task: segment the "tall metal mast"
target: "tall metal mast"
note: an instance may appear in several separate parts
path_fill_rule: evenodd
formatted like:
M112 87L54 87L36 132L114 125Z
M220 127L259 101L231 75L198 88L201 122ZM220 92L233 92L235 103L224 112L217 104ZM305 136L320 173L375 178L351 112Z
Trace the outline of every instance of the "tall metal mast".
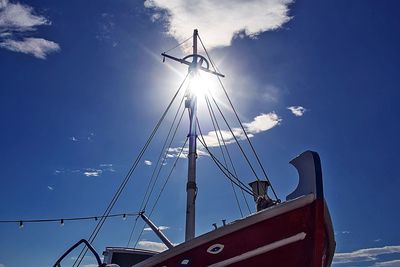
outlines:
M197 188L196 183L196 168L197 150L196 145L197 133L196 129L197 107L197 96L190 91L187 100L187 107L189 111L190 126L188 135L189 139L188 169L188 175L186 191L187 191L186 221L185 241L187 241L194 238L195 234L195 201ZM194 76L197 75L197 38L198 32L195 28L193 35L193 57L192 64L189 68L189 73Z
M186 107L189 111L190 126L188 135L189 141L188 166L187 187L186 185L187 197L186 218L185 241L192 240L195 236L195 204L197 188L196 183L196 177L197 141L197 133L196 129L197 115L197 95L193 92L189 91L186 101ZM222 77L226 77L224 75L209 69L210 65L207 59L203 56L197 53L198 30L195 28L193 35L193 54L187 56L181 59L164 53L160 54L164 57L168 58L189 66L188 71L192 78L197 77L199 70ZM187 61L192 57L192 61Z

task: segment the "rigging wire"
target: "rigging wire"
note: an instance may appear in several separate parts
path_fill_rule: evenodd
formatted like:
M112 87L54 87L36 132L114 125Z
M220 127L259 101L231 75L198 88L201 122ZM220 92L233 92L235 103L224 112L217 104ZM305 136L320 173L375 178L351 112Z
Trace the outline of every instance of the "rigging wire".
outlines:
M112 209L119 198L121 194L133 173L137 167L141 159L148 147L153 138L176 98L180 91L188 76L188 73L174 95L166 109L159 120L154 128L145 144L129 170L123 181L120 185L104 213L103 216L109 215ZM100 219L99 223L96 226L89 238L89 243L93 243L104 223L107 217ZM72 265L77 267L79 266L88 250L88 248L86 247L81 250L79 255Z
M141 208L140 210L143 211L145 210L150 199L150 197L154 189L156 182L157 181L162 167L163 167L163 163L166 161L167 153L164 153L164 156L162 161L158 172L154 183L149 194L149 196L144 204ZM168 147L171 147L172 142L174 141L175 137L176 134L183 117L185 109L183 109L182 113L179 119L174 131L171 139L168 145ZM137 221L135 221L135 223L130 235L128 243L127 247L128 245L129 247L130 242L136 226L137 225ZM179 106L179 109L176 111L178 112L180 108ZM172 125L173 126L174 122Z
M257 196L252 190L248 188L246 184L245 184L241 181L215 157L208 147L206 143L199 124L198 119L197 122L201 138L202 139L198 138L199 141L207 151L216 164L218 168L222 171L224 175L236 185L247 193L252 196ZM235 180L231 178L231 177L235 178Z
M220 148L223 159L226 166L228 169L228 166L224 151L221 143L219 134L220 134L223 141L223 137L221 132L219 128L217 132L216 122L213 121L216 120L216 119L213 113L211 112L208 99L207 96L205 97L206 101L208 110L212 123L217 139L219 147ZM230 181L231 186L235 197L236 202L240 212L242 219L243 217L243 213L240 205L239 200L237 195L232 181ZM223 142L224 144L225 146L225 142ZM237 176L236 172L235 175Z
M223 146L225 150L231 166L234 174L235 174L236 177L238 177L238 175L234 166L233 161L231 157L226 143L222 133L217 119L213 108L209 100L208 96L205 97L207 105L210 113L210 110L213 117L214 117L215 123L217 127L219 133L223 143ZM247 199L244 194L243 190L241 190L242 195L250 215L251 212ZM226 165L228 164L226 163L225 163Z
M168 50L163 52L163 53L167 53L175 49L191 39L192 39L193 36L191 36L189 37L183 41L179 43L175 46Z
M257 154L253 145L248 136L242 123L240 119L226 90L220 78L220 77L217 76L219 82L223 90L238 121L241 127L250 146L253 152L262 171L265 177L265 178L269 184L272 191L277 201L280 202L280 200L277 195L273 187L259 158L258 154ZM208 52L203 43L202 40L198 34L198 37L207 56L210 61L211 64L215 71L218 71Z
M165 160L165 156L161 163L161 165L160 162L164 155L167 144L168 141L177 117L185 97L185 95L183 95L177 110L176 111L174 118L163 145L160 151L158 159L148 184L147 187L146 191L139 210L141 210L145 209L146 204L145 203L151 195L150 188L153 183L153 188L158 178L158 176L162 168L163 164ZM158 170L157 176L155 176L156 172L158 168L156 168L160 164L159 171Z
M150 212L148 215L149 219L153 213L156 206L167 184L171 176L184 149L188 140L188 137L186 137L186 139L180 150L172 167L164 183ZM143 233L145 227L143 225L143 227L135 243L134 247L136 247Z
M257 180L258 182L259 180L258 176L257 174L249 159L239 141L234 133L222 111L217 103L217 102L213 96L212 95L212 99L220 114L228 128L231 134L234 139L247 163L252 171Z

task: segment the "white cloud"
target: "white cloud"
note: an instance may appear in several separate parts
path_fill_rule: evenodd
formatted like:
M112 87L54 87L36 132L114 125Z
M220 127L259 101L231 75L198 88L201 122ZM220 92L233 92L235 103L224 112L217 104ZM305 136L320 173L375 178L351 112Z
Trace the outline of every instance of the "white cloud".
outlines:
M5 265L4 264L0 264L0 267L5 267ZM0 4L1 6L1 2L0 0Z
M165 230L169 229L171 227L165 226L159 226L158 229L162 231ZM152 231L152 229L148 227L144 228L144 231Z
M289 109L292 113L293 114L296 116L303 116L306 111L308 110L301 106L291 106L286 108Z
M400 265L400 259L396 260L394 260L382 262L377 262L373 265L370 267L399 267Z
M8 31L12 30L19 31L28 31L33 30L34 27L42 25L47 25L51 24L45 17L41 16L35 15L32 7L18 3L11 3L7 0L0 0L0 31Z
M62 170L55 170L54 173L56 175L63 173L65 172Z
M101 164L98 166L103 167L111 167L114 165L112 164L106 163L108 164Z
M344 253L336 253L334 257L334 263L349 263L354 262L373 261L377 260L377 257L386 254L400 253L400 246L383 246L385 247L375 248L370 248L357 250L352 252Z
M252 121L247 123L243 123L243 125L249 138L253 137L257 134L271 129L278 125L282 120L275 112L271 112L266 114L263 113L255 117ZM230 144L236 142L234 136L239 140L243 140L246 138L242 128L237 127L231 129L234 135L228 130L221 130L220 132L226 144ZM220 146L219 145L218 139L215 131L209 131L208 133L203 135L204 140L208 148ZM182 148L169 148L167 152L167 158L177 157L181 149ZM204 156L210 155L205 151L198 147L197 153L199 157ZM188 154L188 149L189 148L185 147L180 155L180 158L186 158ZM218 132L218 136L220 139L220 135Z
M152 165L152 162L149 160L144 160L144 164L150 166Z
M180 0L146 0L144 3L145 7L150 8L155 12L151 17L152 21L163 19L166 23L167 33L179 41L185 40L192 32L195 28L199 29L200 34L206 42L205 45L209 48L224 46L229 46L234 37L246 35L254 38L262 32L278 29L285 23L290 20L288 13L289 9L288 7L292 0L221 0L217 1L213 0L194 1Z
M29 37L22 40L17 40L7 39L0 42L0 47L16 52L19 52L27 54L31 54L37 58L44 59L46 58L47 54L58 51L60 50L60 46L56 43L42 38L33 38Z
M160 252L166 250L167 248L165 244L159 242L145 241L139 241L138 243L138 247L142 249L145 249Z
M47 188L51 191L53 191L55 189L51 186L47 186Z
M275 112L271 112L267 114L262 113L254 118L253 121L247 123L243 123L243 125L249 138L254 137L254 135L271 129L278 125L281 121L281 119ZM214 147L219 146L217 136L215 131L211 131L204 135L204 139L208 147ZM221 130L221 134L224 139L226 144L229 144L235 142L235 140L233 136L229 130ZM242 140L246 138L242 128L236 127L238 128L231 128L234 135L238 140Z
M83 174L88 177L97 177L101 175L103 171L104 170L98 169L86 169Z
M34 32L38 26L49 25L52 23L43 16L36 15L32 7L18 3L11 3L7 0L0 0L0 47L11 51L34 55L36 58L45 59L47 54L55 52L60 50L60 46L56 43L42 38L25 37L27 32ZM24 33L24 37L17 38L23 34L20 33Z
M75 142L76 142L79 140L75 137L73 136L68 139Z

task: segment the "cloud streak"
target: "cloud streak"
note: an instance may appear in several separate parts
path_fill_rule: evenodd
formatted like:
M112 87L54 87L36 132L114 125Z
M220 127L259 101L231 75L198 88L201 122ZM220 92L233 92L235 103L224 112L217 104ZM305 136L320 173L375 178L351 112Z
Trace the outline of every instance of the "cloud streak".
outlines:
M255 136L256 134L267 131L279 125L282 120L275 112L271 112L266 114L262 113L254 118L251 122L243 123L246 132L248 137L251 138ZM230 130L222 130L218 134L219 138L223 137L225 144L236 143L235 136L238 141L246 139L244 131L240 127L232 128L233 136ZM218 147L220 144L218 140L216 131L209 131L208 133L203 135L206 145L210 148L214 147ZM181 149L182 148L168 148L166 158L172 158L177 157ZM182 152L180 156L182 158L186 158L188 154L188 149L189 148L185 147ZM208 156L207 152L198 148L197 152L198 156Z
M303 116L306 111L308 110L301 106L291 106L286 108L291 111L293 115L297 116L300 117L298 116Z
M370 248L357 250L352 252L344 253L336 253L334 257L334 263L351 263L356 262L375 261L377 260L379 256L387 254L400 253L400 246L383 246L385 247L375 248ZM376 266L386 266L384 265L373 265Z
M154 251L161 252L167 249L166 245L162 243L158 242L148 241L143 241L143 240L138 242L138 247L142 249L145 249Z
M165 226L159 226L158 229L162 231L165 230L169 229L171 227ZM148 227L144 228L144 231L152 231L152 229Z
M289 5L294 1L290 0L222 0L217 1L211 0L198 1L176 0L146 0L144 3L145 7L150 8L153 12L151 19L153 21L162 20L165 24L168 34L172 36L180 42L186 39L195 28L199 29L201 35L207 41L206 45L210 48L228 46L231 44L232 39L238 36L248 36L255 39L259 34L264 32L277 29L290 20L289 11Z
M114 165L109 163L105 163L103 164L99 164L99 167L95 168L72 169L58 169L54 171L54 175L74 174L81 174L87 177L98 177L105 173L106 172L116 172L116 171L113 166Z
M250 138L259 133L264 132L273 128L279 125L281 121L281 119L275 112L271 112L266 114L263 113L255 117L252 121L247 123L242 123L249 138ZM235 142L234 136L239 140L243 140L246 138L244 132L242 128L236 127L238 128L232 128L233 135L229 130L221 130L221 134L226 144L230 144ZM204 135L204 139L208 147L215 147L219 146L217 135L216 131L211 131Z
M46 18L44 16L36 15L32 7L18 3L12 3L7 0L0 0L0 47L11 51L29 54L41 59L45 59L49 54L60 50L60 46L56 43L42 38L29 37L25 37L29 33L35 32L38 26L51 25L51 22ZM24 36L20 37L23 33Z
M41 59L46 59L47 54L60 50L60 46L56 43L42 38L25 38L21 40L17 40L7 39L1 42L0 43L0 47L7 49L11 51L29 54Z

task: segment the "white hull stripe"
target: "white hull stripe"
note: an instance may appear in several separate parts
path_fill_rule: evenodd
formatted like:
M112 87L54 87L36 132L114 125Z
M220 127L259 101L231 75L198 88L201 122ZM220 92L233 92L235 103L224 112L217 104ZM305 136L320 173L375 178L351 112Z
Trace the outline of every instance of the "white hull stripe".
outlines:
M225 266L248 259L267 252L281 247L298 241L302 240L306 237L306 233L302 232L292 236L263 246L234 257L225 260L208 266L209 267L221 267Z

